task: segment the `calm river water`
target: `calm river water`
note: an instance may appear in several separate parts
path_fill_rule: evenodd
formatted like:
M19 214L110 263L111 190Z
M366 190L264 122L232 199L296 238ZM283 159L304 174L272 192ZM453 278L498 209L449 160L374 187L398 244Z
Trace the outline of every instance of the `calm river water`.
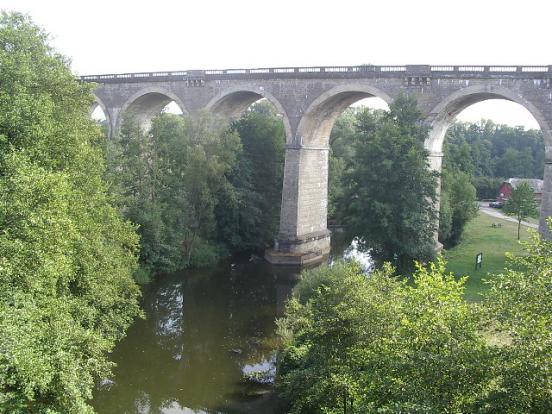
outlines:
M275 350L277 346L275 319L282 315L285 305L298 276L298 269L272 266L256 256L244 255L225 260L212 268L182 272L162 277L144 288L143 303L146 318L135 322L111 356L116 365L112 378L103 380L95 391L93 405L99 414L127 414L253 413L276 413L277 402L268 385L275 375ZM354 244L346 249L336 236L329 261L342 257L355 257L370 266L370 257L357 253Z

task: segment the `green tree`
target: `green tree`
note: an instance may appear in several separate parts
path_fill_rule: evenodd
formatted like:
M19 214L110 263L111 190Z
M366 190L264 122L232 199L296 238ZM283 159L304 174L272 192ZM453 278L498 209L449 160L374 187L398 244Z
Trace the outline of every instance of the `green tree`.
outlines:
M474 412L478 402L485 397L490 381L487 365L490 354L480 330L482 325L481 314L463 299L464 282L444 273L444 262L439 262L428 269L418 266L411 285L396 278L392 268L388 265L366 277L358 265L338 263L332 267L324 267L304 273L286 309L286 316L278 322L278 330L283 340L283 349L279 358L278 383L283 394L290 402L292 413L326 412L335 413L407 412L411 413Z
M523 182L512 190L511 196L504 205L503 211L508 215L515 216L518 222L517 238L520 239L520 229L522 220L528 217L536 217L538 214L538 210L533 188L525 182Z
M90 413L93 409L88 404L96 379L109 375L111 364L106 357L139 311L138 300L139 291L131 276L137 264L138 239L131 224L123 221L114 207L103 178L105 171L103 158L105 141L98 127L89 118L88 111L92 103L91 86L78 82L70 70L67 60L47 45L47 35L26 17L16 13L3 13L0 19L0 168L0 411L8 413Z
M479 177L473 177L472 182L476 190L476 195L478 199L496 199L499 191L500 187L504 180L501 178L496 178L485 176L481 176Z
M389 264L367 276L357 263L338 263L303 272L287 305L285 316L277 322L282 347L278 360L278 383L281 394L289 403L291 413L503 413L508 414L527 413L544 414L552 411L552 266L552 243L535 232L530 242L525 245L526 254L509 258L505 271L488 279L490 287L482 303L469 303L464 298L465 277L459 280L445 271L445 264L441 259L426 268L419 265L411 280L397 277Z
M552 242L542 238L538 233L534 232L529 242L524 245L526 253L515 257L510 255L504 273L488 278L490 289L485 303L492 322L493 336L504 339L497 348L493 363L490 367L496 380L496 384L489 396L487 405L493 408L487 412L511 414L518 413L552 413L552 333L552 256Z
M400 95L391 106L390 111L381 117L377 117L367 110L360 112L357 117L357 134L354 144L353 155L343 179L346 187L340 205L350 237L358 236L360 248L368 249L388 260L398 259L398 264L405 265L415 258L428 258L433 256L435 224L437 216L434 207L436 197L437 173L430 171L424 143L428 131L421 121L421 114L414 99Z
M352 159L353 149L353 145L356 133L356 121L358 114L363 109L351 108L347 108L336 121L332 129L330 137L329 154L328 189L328 214L329 220L333 220L342 221L342 215L339 209L339 200L343 197L345 187L343 178L347 164Z
M120 134L114 141L110 161L110 174L115 192L119 195L120 208L126 217L139 224L142 241L141 261L149 271L173 271L191 266L202 266L214 263L223 253L217 235L216 207L219 202L219 194L226 193L230 185L227 177L241 149L238 135L230 131L227 123L206 113L201 113L193 117L170 114L161 114L153 120L150 131L142 131L131 116L124 119Z
M282 120L269 102L259 102L252 106L243 117L233 123L232 128L240 137L242 149L237 156L236 162L228 175L230 185L220 195L221 199L217 209L217 220L220 239L225 241L231 250L257 250L271 245L278 231L279 226L284 160L285 130Z
M512 127L505 125L497 125L489 120L483 120L474 124L457 122L449 128L446 136L444 148L444 167L462 171L476 177L506 178L513 177L542 178L544 162L544 143L541 130L526 130L521 127Z
M466 223L477 215L478 207L476 200L476 192L475 187L471 184L469 175L461 171L451 172L444 170L441 182L442 189L441 196L441 208L439 238L447 247L457 244L460 240Z

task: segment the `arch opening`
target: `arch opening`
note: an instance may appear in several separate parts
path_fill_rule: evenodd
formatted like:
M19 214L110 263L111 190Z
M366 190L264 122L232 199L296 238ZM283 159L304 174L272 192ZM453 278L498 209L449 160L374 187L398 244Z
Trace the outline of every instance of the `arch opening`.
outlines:
M512 127L522 127L526 129L530 129L539 130L540 126L537 121L527 108L519 104L509 100L499 99L487 99L489 100L480 101L469 106L460 112L456 117L456 121L476 123L482 120L481 115L484 115L484 118L492 120L495 124L504 125L508 125Z
M180 107L175 101L170 101L161 111L161 113L167 113L177 115L183 115L184 113Z
M174 93L154 88L140 91L127 100L121 110L122 116L129 115L133 116L142 129L146 131L150 130L152 119L156 116L164 112L168 113L181 114L188 113L180 99ZM119 120L119 128L121 120Z
M265 99L263 95L249 91L236 91L222 97L218 100L208 105L208 109L216 114L233 119L238 118L253 104L258 101Z
M281 103L270 93L265 90L261 87L257 89L242 89L244 88L226 90L216 96L206 105L205 109L217 115L234 120L238 119L251 108L256 103L267 105L270 103L276 113L281 117L284 127L287 143L291 138L291 127L287 113Z
M329 144L330 135L333 127L336 121L343 112L350 106L359 107L367 106L376 109L387 109L392 100L387 94L373 87L366 85L347 85L337 87L330 90L323 94L311 104L300 121L295 144L299 146L307 146L327 148Z
M108 112L104 104L96 98L90 109L90 116L94 122L96 122L104 133L106 137L111 137L111 120Z
M481 91L479 87L467 88L454 93L439 104L432 110L428 119L431 127L429 136L425 146L432 154L441 154L446 133L448 129L456 120L473 122L477 118L484 118L486 113L488 118L499 124L504 124L515 126L514 120L522 120L526 126L541 130L546 146L552 148L552 137L547 123L543 115L533 104L512 92L504 89L491 92Z
M100 123L108 121L107 120L107 115L99 104L95 104L91 112L91 116L93 120Z
M494 199L498 207L510 197L503 190L510 181L514 182L511 188L525 180L535 191L535 199L541 203L540 224L539 228L544 235L548 234L545 221L551 210L545 203L547 183L551 177L547 177L547 160L550 156L547 152L552 142L547 122L537 107L520 95L506 89L502 90L482 91L471 87L454 93L433 109L429 119L432 127L425 147L429 150L432 167L437 170L449 171L458 170L467 174L476 189L478 199Z

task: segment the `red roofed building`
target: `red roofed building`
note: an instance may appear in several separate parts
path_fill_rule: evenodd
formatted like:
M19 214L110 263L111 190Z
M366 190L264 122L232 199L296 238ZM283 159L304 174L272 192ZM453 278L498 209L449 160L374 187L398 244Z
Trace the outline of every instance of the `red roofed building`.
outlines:
M510 198L513 190L519 185L524 182L528 184L533 188L536 200L540 201L542 200L543 184L543 180L539 179L513 178L511 178L503 182L499 190L499 195L497 200L501 201L505 201Z

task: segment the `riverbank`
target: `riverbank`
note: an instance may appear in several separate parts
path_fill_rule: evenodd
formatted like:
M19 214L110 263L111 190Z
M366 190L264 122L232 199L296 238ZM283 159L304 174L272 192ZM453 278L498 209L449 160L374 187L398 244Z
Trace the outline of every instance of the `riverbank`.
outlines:
M517 238L517 224L497 217L493 217L479 211L478 216L467 224L463 237L460 244L451 249L444 252L444 256L447 260L447 270L459 276L469 276L466 287L466 296L468 300L476 301L480 299L482 293L487 289L483 281L488 275L501 272L504 268L506 260L505 253L509 252L515 255L523 254L523 249ZM475 270L475 261L477 253L483 253L483 263L481 269ZM522 226L521 233L521 240L527 240L529 233L527 227Z

